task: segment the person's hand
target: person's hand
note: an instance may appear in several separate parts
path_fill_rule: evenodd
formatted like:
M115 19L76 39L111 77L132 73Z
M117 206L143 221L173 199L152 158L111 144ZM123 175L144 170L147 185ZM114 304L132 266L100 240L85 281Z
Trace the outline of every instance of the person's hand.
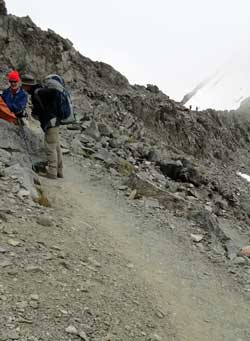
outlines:
M39 117L33 113L31 113L31 117L36 120L39 120Z
M21 118L26 117L26 113L24 112L20 112L15 114L17 118Z

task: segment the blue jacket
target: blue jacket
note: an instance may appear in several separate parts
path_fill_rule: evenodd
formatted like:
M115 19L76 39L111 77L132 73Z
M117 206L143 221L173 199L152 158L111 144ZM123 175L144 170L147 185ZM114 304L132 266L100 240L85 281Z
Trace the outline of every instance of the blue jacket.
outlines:
M28 99L28 95L21 87L18 91L14 96L13 94L10 87L3 91L2 96L3 99L11 111L16 114L21 113L25 110L27 103Z

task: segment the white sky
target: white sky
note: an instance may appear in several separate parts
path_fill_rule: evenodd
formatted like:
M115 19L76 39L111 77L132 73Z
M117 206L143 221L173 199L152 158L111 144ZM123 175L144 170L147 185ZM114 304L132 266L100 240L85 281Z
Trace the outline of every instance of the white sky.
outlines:
M62 36L71 40L76 48L85 56L95 60L107 62L127 77L132 84L155 84L168 95L176 100L181 100L184 94L194 88L200 82L218 70L218 77L199 93L190 104L197 105L201 108L210 107L219 109L235 107L237 98L250 95L250 48L249 44L250 30L250 0L115 0L16 0L5 0L9 13L21 16L29 15L36 24L44 29L51 28ZM218 79L222 79L218 84L214 85Z

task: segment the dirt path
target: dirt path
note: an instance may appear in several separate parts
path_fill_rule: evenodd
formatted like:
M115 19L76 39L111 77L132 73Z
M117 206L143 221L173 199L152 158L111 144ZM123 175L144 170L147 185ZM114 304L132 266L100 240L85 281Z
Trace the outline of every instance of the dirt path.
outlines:
M144 215L134 208L128 205L126 199L116 195L115 191L111 189L108 181L79 165L72 166L72 161L67 160L65 180L55 183L46 181L49 194L55 208L67 218L78 242L91 244L90 253L96 254L102 270L108 273L109 278L114 280L117 292L110 293L110 299L114 300L114 305L121 308L113 312L113 319L120 318L124 320L121 327L131 331L118 340L148 340L148 336L142 332L141 336L133 336L131 321L145 321L149 318L150 312L154 311L152 319L155 341L158 334L162 340L201 341L238 341L250 339L250 311L249 304L237 286L222 269L208 262L205 257L197 251L186 248L184 244L174 236L170 229L159 230L155 228L158 219L152 218L146 220ZM130 311L122 308L126 303L125 296L129 302L133 296L132 301L137 301L137 309ZM104 283L104 292L108 295L109 290L108 283ZM99 254L95 252L98 248Z

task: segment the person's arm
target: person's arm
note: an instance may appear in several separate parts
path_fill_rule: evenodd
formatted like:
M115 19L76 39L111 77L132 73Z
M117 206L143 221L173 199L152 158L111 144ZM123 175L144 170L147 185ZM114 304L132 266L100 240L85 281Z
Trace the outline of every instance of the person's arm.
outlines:
M4 89L1 95L1 96L5 103L6 103L6 99L7 91L5 88L5 91Z
M14 112L16 114L21 114L23 113L25 109L27 104L28 98L27 94L23 91L20 91L20 92L17 99L11 106L10 110Z

